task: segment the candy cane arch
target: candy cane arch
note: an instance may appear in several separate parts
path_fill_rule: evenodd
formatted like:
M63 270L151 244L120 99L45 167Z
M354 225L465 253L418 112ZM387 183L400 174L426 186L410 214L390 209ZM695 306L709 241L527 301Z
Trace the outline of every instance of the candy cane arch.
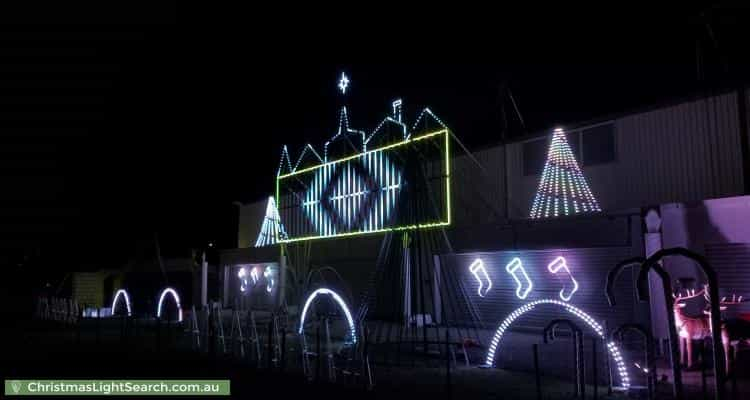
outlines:
M494 365L495 354L498 349L502 337L515 320L526 313L534 309L539 305L546 304L558 305L584 322L595 331L600 338L605 339L603 328L589 315L578 308L560 300L552 299L542 299L528 303L513 311L499 326L491 342L485 362L485 366L490 367ZM624 361L616 344L612 341L607 341L607 348L610 354L615 361L620 378L621 385L626 389L630 387L630 382Z
M128 316L131 316L131 306L129 296L127 292L123 289L120 289L115 292L111 308L112 315L115 315L114 314L119 297L122 295L125 301Z
M319 295L330 295L343 311L347 320L350 330L352 338L352 343L356 343L357 338L356 333L356 328L351 313L343 299L335 292L326 288L319 288L310 294L305 303L300 318L299 334L303 334L305 317L310 306L315 298Z
M176 304L178 311L178 321L181 322L182 320L182 311L179 297L176 291L172 288L167 287L161 293L158 304L157 313L157 317L160 318L162 309L163 302L167 294L171 294Z

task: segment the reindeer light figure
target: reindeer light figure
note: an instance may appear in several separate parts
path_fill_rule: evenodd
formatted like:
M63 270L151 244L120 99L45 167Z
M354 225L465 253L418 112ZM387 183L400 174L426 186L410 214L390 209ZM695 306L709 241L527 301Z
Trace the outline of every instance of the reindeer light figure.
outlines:
M674 294L674 318L680 340L680 362L685 362L688 368L694 367L692 340L703 340L708 337L713 337L710 321L710 300L707 289L708 285L704 285L703 289L697 292L693 289L686 291L686 296L680 293ZM729 324L723 319L721 326L721 338L725 356L725 362L726 372L730 371L730 355L729 348L730 344L735 346L742 340L750 339L750 330L739 324ZM703 296L707 303L707 308L701 316L688 316L683 312L686 305L684 301ZM743 296L732 295L732 300L727 301L727 297L722 298L720 304L720 310L725 311L729 306L744 303ZM745 329L736 329L741 327Z

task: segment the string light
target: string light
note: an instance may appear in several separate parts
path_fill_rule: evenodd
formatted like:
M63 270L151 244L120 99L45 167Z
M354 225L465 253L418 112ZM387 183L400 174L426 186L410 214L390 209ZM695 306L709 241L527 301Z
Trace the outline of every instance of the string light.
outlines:
M402 99L398 99L392 102L393 114L393 118L400 122L402 121Z
M240 291L244 293L247 289L248 283L247 276L247 272L245 268L241 267L238 272L238 277L240 280Z
M250 274L253 282L253 285L256 285L259 279L258 267L253 267Z
M357 339L356 332L356 328L352 316L348 307L342 297L334 291L326 288L319 288L312 292L305 301L300 317L299 330L298 332L300 335L304 333L304 323L309 306L318 295L330 295L342 310L345 315L350 331L352 343L356 343Z
M162 308L164 299L167 294L170 294L173 298L176 304L178 311L178 321L181 322L183 318L182 315L182 311L179 297L176 291L172 288L168 287L161 292L158 304L157 311L157 317L160 318L162 313Z
M341 72L341 77L338 83L337 87L341 90L342 94L345 94L347 88L348 88L350 81L344 72Z
M567 265L565 257L559 256L549 263L547 269L553 274L557 274L561 269L565 271L573 283L573 287L567 295L565 293L565 288L561 289L559 293L559 297L564 301L569 301L574 293L578 290L579 286L577 282L572 275Z
M424 119L425 115L429 116L430 117L442 127L442 128L447 129L447 126L427 107L422 110L412 127L412 131L415 131L420 122Z
M273 278L274 275L272 270L270 266L267 266L264 271L263 275L266 280L267 284L266 285L266 290L268 293L272 292L273 288L275 285L275 281Z
M365 139L365 132L363 131L353 129L349 127L347 108L345 106L341 108L339 119L339 124L337 132L331 139L324 144L324 162L328 162L328 147L336 140L340 137L345 140L347 138L341 134L350 135L355 135L359 136L360 142L355 144L360 146L356 149L359 151L364 151Z
M484 297L489 291L492 287L492 282L486 270L483 261L478 258L470 265L469 269L476 279L478 283L477 293L480 297ZM483 283L486 282L486 285Z
M288 148L285 144L282 148L282 151L277 172L277 177L285 173L289 173L293 172L293 170L288 150ZM286 171L284 168L285 162L286 160Z
M534 219L601 211L597 201L593 195L567 141L564 131L558 128L554 130L545 165L543 169L539 185L531 207L530 218Z
M519 257L515 257L506 265L505 269L512 277L516 283L516 296L520 299L525 299L533 288L533 283L526 272L521 261ZM517 271L523 278L523 282L516 274ZM526 289L522 291L522 290L525 285Z
M313 148L311 144L307 144L303 149L303 150L298 159L293 169L291 170L293 171L299 168L304 157L308 152L308 151L314 155L321 164L323 161L318 152Z
M313 175L312 180L306 185L307 189L300 198L289 199L293 201L302 200L296 207L301 207L316 234L300 237L290 237L286 232L282 232L278 241L283 243L327 237L340 237L360 234L445 226L450 224L450 175L448 130L444 129L439 131L404 140L337 160L325 162L319 165L295 170L277 177L277 194L281 185L289 181L294 185L300 182L299 175L307 173ZM398 165L390 159L390 154L395 148L426 140L433 140L437 146L445 146L445 217L441 220L393 227L392 215L396 206L403 182L402 173ZM284 227L278 218L279 226ZM290 180L291 176L298 179ZM391 119L392 122L403 125Z
M286 243L296 241L445 226L450 225L451 221L449 132L447 126L428 107L422 110L413 126L414 131L421 122L426 125L429 118L444 129L413 138L403 121L402 110L403 100L397 99L391 103L392 114L383 119L368 137L365 132L350 128L347 107L342 107L339 114L338 130L334 136L324 144L322 158L309 143L305 146L296 164L292 167L287 146L283 147L276 182L276 200L285 220L289 219L294 222L289 236L283 233L276 235L277 242ZM392 219L401 189L403 171L387 150L435 137L444 134L444 144L436 141L437 146L444 145L445 157L445 169L444 174L445 190L444 215L439 215L435 219L408 225L394 226ZM374 142L386 124L392 124L400 130L403 140L370 150L368 146ZM338 140L345 140L355 148L356 154L333 160L335 155L330 154L330 146ZM346 74L342 73L337 85L342 94L346 94L350 81ZM302 160L308 153L314 154L321 163L311 166L303 165ZM273 242L259 236L257 245ZM304 179L300 174L312 172L311 178ZM280 217L277 226L282 227ZM303 215L297 214L300 207ZM352 135L358 140L350 140Z
M131 306L129 296L127 292L123 289L120 289L116 291L116 292L113 299L111 310L112 315L114 315L119 297L122 296L124 299L126 305L127 315L131 317Z
M272 245L278 243L280 239L285 239L287 235L283 225L273 196L269 196L268 200L265 215L259 234L256 240L255 247L262 247Z
M391 117L385 117L381 122L375 129L371 134L365 141L364 149L366 150L367 146L387 123L391 123L395 125L401 129L402 135L402 140L407 138L407 129L406 125L399 121Z
M511 312L501 323L494 335L490 344L485 362L485 366L490 367L494 365L495 356L501 341L505 333L517 318L535 309L537 305L549 304L563 307L566 311L575 316L586 323L589 327L595 331L598 337L605 340L604 330L602 326L598 323L589 315L580 309L565 302L554 299L541 299L526 304ZM630 387L630 379L622 356L617 345L610 340L607 344L607 348L616 365L622 387L626 389Z

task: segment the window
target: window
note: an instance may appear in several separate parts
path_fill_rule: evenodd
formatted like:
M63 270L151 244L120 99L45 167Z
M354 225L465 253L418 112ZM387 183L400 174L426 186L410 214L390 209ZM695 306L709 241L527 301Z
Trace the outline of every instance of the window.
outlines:
M614 124L605 124L583 130L581 133L582 141L582 149L580 163L585 166L601 164L615 161L616 157L615 144Z
M526 142L525 142L522 149L523 155L523 172L524 176L537 175L541 174L547 159L547 155L549 148L551 136ZM572 132L566 134L569 145L574 155L579 159L580 137L579 132Z
M522 151L523 157L523 172L524 176L535 175L541 174L545 164L550 138L547 137L523 143Z
M609 123L585 129L566 132L567 140L572 152L580 166L598 165L615 161L616 157L614 124ZM543 170L546 160L551 136L530 141L523 143L522 151L523 155L523 176L539 175Z

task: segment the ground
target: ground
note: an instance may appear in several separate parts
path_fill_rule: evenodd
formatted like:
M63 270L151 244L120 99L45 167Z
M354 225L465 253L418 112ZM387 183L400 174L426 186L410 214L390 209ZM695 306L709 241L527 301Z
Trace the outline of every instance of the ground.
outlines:
M449 378L444 360L440 359L411 363L402 361L399 365L374 365L375 385L369 389L364 379L350 379L339 371L336 384L328 383L324 367L317 381L313 372L308 379L302 374L299 350L290 334L283 368L277 363L268 364L268 358L264 356L260 363L247 353L244 360L232 355L232 345L227 346L227 354L221 355L219 351L205 352L192 351L189 333L182 327L163 325L157 336L153 320L141 321L137 334L134 326L129 326L129 335L122 335L122 325L115 321L97 321L90 320L78 327L56 323L33 321L18 321L7 326L8 340L3 341L1 371L4 378L169 378L202 378L231 379L233 396L247 397L272 391L283 398L294 396L337 398L413 398L421 395L437 398L496 399L537 399L534 374L493 368L489 369L463 365L461 361L452 364ZM541 376L542 399L572 399L572 382L548 376ZM690 398L701 398L700 371L686 373L686 387ZM599 387L599 398L626 398L622 393L607 394L607 387ZM671 387L666 381L659 386L660 398L669 398ZM587 398L593 398L593 386L587 386ZM355 364L350 371L359 373L359 367ZM268 347L262 346L261 350L265 355ZM340 361L337 367L347 369ZM638 397L634 392L629 397Z

